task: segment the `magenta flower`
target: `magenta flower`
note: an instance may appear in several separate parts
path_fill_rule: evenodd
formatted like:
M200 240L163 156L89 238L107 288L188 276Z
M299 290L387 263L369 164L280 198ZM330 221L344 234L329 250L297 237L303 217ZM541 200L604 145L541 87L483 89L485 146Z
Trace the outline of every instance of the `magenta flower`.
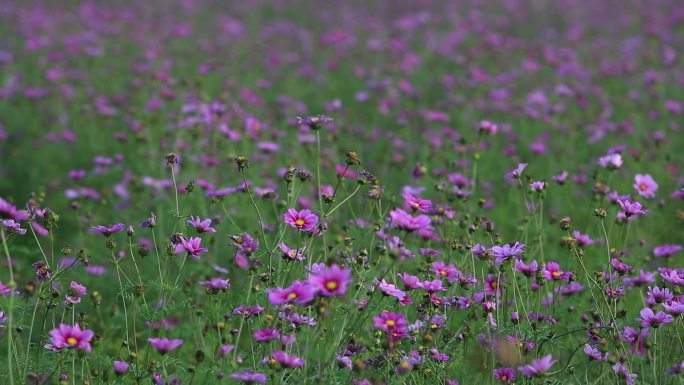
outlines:
M511 368L507 368L498 368L493 370L493 375L500 383L505 384L511 384L515 380L516 376L516 372Z
M536 274L536 273L538 269L538 264L536 260L534 260L528 264L525 264L522 260L518 259L517 258L514 267L515 271L522 273L527 276L530 277Z
M478 128L478 132L488 135L492 135L496 134L498 130L498 126L494 123L487 120L482 120L484 121L480 121Z
M496 265L499 265L510 259L510 258L520 256L524 252L526 245L517 242L511 246L510 244L506 244L502 246L493 246L490 251L491 255L495 257L495 261Z
M530 183L530 188L535 191L538 192L540 192L544 190L546 186L546 182L542 181L534 181Z
M332 265L332 266L309 276L309 283L313 286L324 296L340 296L346 294L347 286L352 282L351 275L351 270L341 268L337 265Z
M301 231L306 232L311 232L315 230L317 224L319 219L317 215L313 214L310 210L306 209L299 211L299 212L293 208L290 208L283 216L285 223Z
M637 191L638 194L647 199L654 198L655 194L658 189L658 185L649 174L636 174L634 178L635 182L633 186Z
M555 280L567 280L573 273L562 271L559 264L554 261L550 261L545 264L542 270L542 273L545 279L550 281Z
M183 339L154 338L153 338L148 338L148 342L161 354L163 355L169 352L178 348L184 343Z
M82 330L77 322L73 327L66 324L60 324L59 327L50 331L51 343L44 346L48 349L58 352L64 349L78 349L90 352L92 349L90 342L94 336L94 332L90 330Z
M269 303L273 305L280 305L290 303L296 303L302 305L309 303L315 297L315 289L309 284L305 282L294 281L290 287L286 288L279 288L269 289L268 292Z
M373 317L374 325L377 328L382 330L386 332L396 329L406 329L408 326L408 321L405 315L400 313L396 313L387 311L383 311L379 316Z
M528 164L526 163L521 163L513 170L505 174L505 179L508 180L519 179L526 168Z
M416 289L421 287L420 278L416 276L411 275L407 273L398 273L397 275L402 281L404 285L407 290Z
M680 301L671 301L664 303L663 302L663 307L666 312L670 314L675 316L679 316L684 314L684 303Z
M528 377L543 376L553 366L556 361L553 359L551 355L547 355L542 358L537 360L533 360L531 364L519 367L518 370L524 375Z
M276 350L271 353L272 358L283 366L289 368L301 367L305 365L306 361L299 357L289 355L285 352L281 350Z
M393 284L388 283L384 278L382 281L378 283L378 287L385 295L389 296L393 296L399 300L403 300L406 296L405 292L399 289Z
M198 284L206 288L209 293L214 294L222 290L227 290L230 286L230 279L224 279L220 277L214 277L207 281L199 281Z
M573 237L576 241L578 246L582 247L584 246L588 246L594 244L594 240L591 239L587 234L583 234L580 232L576 230L574 230L572 234Z
M85 286L81 285L74 281L72 281L70 285L68 295L67 293L65 297L67 302L73 304L77 304L81 302L81 298L87 294L87 290Z
M129 369L130 364L128 362L124 361L114 361L113 363L113 367L115 374L120 375L125 374Z
M246 371L244 372L231 374L229 377L236 380L241 381L249 385L250 384L258 383L261 384L266 384L267 380L266 374L260 373L254 373L250 371Z
M605 168L611 169L615 170L618 169L622 166L623 162L622 156L618 153L614 153L601 157L598 161L599 165Z
M584 344L583 350L588 357L592 360L598 361L602 361L604 357L598 349L588 344Z
M19 223L16 222L12 219L8 219L4 220L0 220L0 226L4 228L7 232L9 234L16 234L21 235L26 234L27 230L22 228Z
M186 223L191 226L193 226L198 233L210 232L213 233L217 231L211 226L212 222L209 218L202 220L198 217L192 217L191 215L190 219Z
M91 227L89 231L92 233L100 233L104 235L105 237L109 237L113 234L120 231L124 230L125 226L123 223L119 223L112 225L108 226L100 225L93 227Z
M432 207L432 201L415 196L408 193L403 193L404 203L404 207L409 210L422 213L424 214L429 212Z
M445 291L448 289L444 287L443 286L443 282L440 280L435 280L429 281L429 280L421 283L421 287L425 290L430 293L434 293L438 292Z
M627 220L632 220L640 215L645 215L649 212L643 209L642 205L638 202L632 202L628 200L622 200L618 199L618 204L622 207L623 213Z
M656 314L651 308L646 307L641 310L640 315L641 316L635 319L640 322L643 327L649 327L658 328L663 325L674 321L674 317L659 310Z
M283 258L293 260L301 261L305 260L304 252L306 251L306 246L302 246L300 249L290 248L283 242L279 242L278 246L283 253Z
M436 274L440 278L444 278L451 282L458 280L460 273L457 269L454 264L448 264L448 265L443 262L438 261L431 264L431 271Z
M279 329L275 328L268 328L266 329L258 330L254 331L253 336L254 340L258 342L264 342L279 339L281 335Z
M654 256L661 258L668 258L673 255L680 252L683 246L674 244L664 244L666 245L661 245L654 247L653 252Z
M200 246L202 239L198 237L191 237L187 239L181 236L180 243L176 245L176 249L175 250L176 254L186 251L187 255L194 259L200 259L200 254L208 251L208 249Z
M401 209L397 209L390 210L390 222L392 226L400 229L412 232L415 231L426 230L430 228L431 221L429 217L425 215L421 215L414 217L408 213Z

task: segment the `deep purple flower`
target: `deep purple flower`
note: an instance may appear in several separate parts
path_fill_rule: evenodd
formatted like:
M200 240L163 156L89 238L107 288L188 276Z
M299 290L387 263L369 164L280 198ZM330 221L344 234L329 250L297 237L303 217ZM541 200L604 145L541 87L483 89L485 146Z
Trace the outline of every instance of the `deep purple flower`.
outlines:
M654 247L653 252L654 256L664 258L668 258L673 255L680 252L682 249L682 245L668 244L664 244L666 245L661 245Z
M315 298L316 289L306 282L294 281L290 287L286 288L276 288L267 290L268 293L269 303L273 305L280 305L290 303L296 303L301 305L305 305Z
M306 251L306 246L302 246L300 249L290 248L283 242L279 242L278 246L283 253L283 258L285 259L301 261L305 260L304 252Z
M432 201L425 199L406 193L403 194L404 202L404 206L406 209L425 214L429 212L432 207Z
M656 313L650 308L646 307L641 310L640 315L636 320L640 322L643 327L649 327L658 328L663 325L674 321L674 317L661 311Z
M531 364L519 367L518 370L524 375L528 377L543 376L553 365L556 361L552 357L551 355L547 355L542 358L537 360L533 360Z
M658 185L649 174L636 174L634 179L635 181L633 187L637 190L638 194L647 199L654 198L655 194L658 189Z
M254 340L258 342L264 342L279 339L281 335L279 329L275 328L268 328L254 331L253 336Z
M293 208L290 208L283 216L285 223L301 231L306 232L310 232L314 231L319 220L318 215L312 214L310 210L306 209L299 211L299 212Z
M670 283L680 286L684 286L684 269L678 269L658 268L659 273L664 280Z
M397 313L386 311L384 311L378 316L373 317L374 325L375 327L384 331L389 332L395 329L406 329L408 326L408 321L405 315L401 313Z
M22 228L19 223L16 222L12 219L6 219L4 220L0 220L0 226L1 226L10 234L17 234L21 235L26 234L27 230Z
M202 220L198 217L192 217L191 215L190 219L186 223L191 226L193 226L198 233L210 232L213 233L217 231L211 226L212 222L209 218Z
M553 261L548 261L550 262L546 263L542 269L542 273L545 279L550 281L557 280L567 280L573 274L570 272L565 272L561 270L560 266L557 262Z
M378 283L378 287L384 294L388 296L392 296L400 300L402 300L406 297L406 293L398 288L393 284L388 283L384 278L382 281Z
M154 338L153 338L148 338L148 342L161 354L163 355L169 352L178 348L184 343L183 339Z
M351 270L341 268L335 264L330 267L312 274L309 277L309 283L317 289L324 296L340 296L346 294L347 286L352 282L351 275Z
M119 232L125 229L125 225L122 223L118 223L113 225L108 226L100 225L93 227L91 227L89 231L92 233L100 233L104 235L105 237L109 237L113 234L117 232Z
M525 264L522 260L518 259L517 258L515 263L514 268L516 272L520 272L529 277L535 275L538 269L538 264L536 260L534 260L528 264Z
M646 302L648 305L652 306L672 300L674 296L668 288L661 288L656 286L654 287L648 287Z
M664 303L663 302L663 307L666 312L672 315L677 316L684 314L684 302L682 302L681 298L681 296L679 301L671 301Z
M596 348L588 344L584 344L583 350L591 360L600 361L602 361L604 358L600 351Z
M528 164L526 163L521 163L513 170L505 174L505 178L506 180L519 179L524 171Z
M48 265L44 262L43 261L39 261L32 264L36 271L36 278L40 281L44 281L49 280L52 276L52 272Z
M511 384L515 380L516 376L516 372L511 368L507 368L498 368L493 370L493 376L502 384Z
M57 352L63 349L78 349L90 352L92 349L90 342L94 336L94 332L86 329L82 330L77 322L73 327L66 324L60 324L58 328L50 330L51 344L44 345L46 348Z

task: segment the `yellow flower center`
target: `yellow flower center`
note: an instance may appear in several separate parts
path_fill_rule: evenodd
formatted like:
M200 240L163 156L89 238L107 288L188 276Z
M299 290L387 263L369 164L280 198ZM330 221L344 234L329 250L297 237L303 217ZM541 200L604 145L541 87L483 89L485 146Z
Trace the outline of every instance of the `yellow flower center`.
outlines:
M648 188L647 184L643 183L640 183L642 184L638 184L640 185L638 186L641 191L646 191Z
M386 320L386 322L385 322L387 326L395 326L396 324L397 323L393 320Z
M297 298L297 294L293 292L292 292L288 294L287 297L289 300L293 300L293 299Z
M78 341L77 339L73 337L68 337L66 341L68 345L75 345L79 342Z
M335 281L329 281L325 283L325 287L329 290L333 290L337 289L338 285L339 284Z
M501 378L501 380L506 381L508 380L508 376L506 375L502 375Z
M558 271L554 271L550 274L555 278L557 278L561 276L561 272Z
M443 276L447 276L445 275L447 274L445 270L439 270L439 274Z
M297 219L295 222L296 225L298 226L302 226L306 223L305 222L303 219Z

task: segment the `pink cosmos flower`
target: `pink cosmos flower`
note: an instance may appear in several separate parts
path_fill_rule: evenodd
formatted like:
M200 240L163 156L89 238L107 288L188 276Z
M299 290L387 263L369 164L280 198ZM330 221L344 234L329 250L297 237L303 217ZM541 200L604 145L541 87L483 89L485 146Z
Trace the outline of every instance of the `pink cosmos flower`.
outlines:
M268 290L269 303L273 305L280 305L290 303L296 303L302 305L309 303L315 297L315 289L309 284L305 282L294 281L290 287L286 288L276 288Z
M403 193L404 202L404 206L406 209L422 213L424 214L429 212L432 207L432 201L415 196L408 193Z
M393 284L388 283L384 278L382 281L378 283L378 287L385 295L392 296L400 300L403 300L407 294L405 292L399 289Z
M187 255L194 259L200 259L200 254L208 251L208 249L200 246L202 239L198 237L192 237L188 239L182 237L179 244L177 244L175 250L176 254L186 251Z
M654 198L655 194L658 189L658 185L649 174L636 174L634 178L635 182L633 186L637 191L638 194L647 199Z
M429 229L431 222L430 217L424 215L420 215L416 217L411 216L410 214L401 209L396 208L389 212L391 225L400 229L410 231L417 231L422 230Z
M217 231L211 226L212 222L209 218L202 220L198 217L192 217L191 215L190 219L186 223L191 226L193 226L198 233L209 232L214 233Z
M290 208L283 216L285 223L301 231L306 232L311 232L315 230L317 224L319 219L317 215L312 214L310 210L306 209L299 211L299 212L293 208Z
M547 355L542 358L537 360L533 360L531 364L519 367L518 370L524 375L528 377L540 376L546 373L553 365L556 361L552 357L551 355Z
M309 276L309 283L313 286L324 296L340 296L346 294L347 286L352 282L351 275L351 270L341 268L335 264L330 267L319 271Z
M292 356L288 355L285 351L280 350L276 350L271 353L272 358L283 366L288 368L301 367L305 365L306 361L300 357Z
M73 327L66 324L60 324L59 327L50 331L51 340L50 344L45 345L46 348L57 352L63 349L78 349L90 352L92 349L90 342L94 336L94 332L90 330L82 330L77 322Z
M77 304L81 302L81 298L87 294L87 290L86 287L74 281L72 281L70 285L68 295L67 293L65 297L67 302L73 304Z
M148 342L161 354L163 355L169 352L178 348L184 343L183 339L154 338L153 338L148 338Z

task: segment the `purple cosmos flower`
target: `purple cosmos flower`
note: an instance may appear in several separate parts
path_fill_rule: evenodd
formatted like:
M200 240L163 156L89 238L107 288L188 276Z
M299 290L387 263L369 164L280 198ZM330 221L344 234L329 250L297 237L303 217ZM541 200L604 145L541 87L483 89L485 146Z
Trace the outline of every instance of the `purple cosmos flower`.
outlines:
M117 375L121 375L126 373L129 369L130 364L128 362L122 361L114 361L113 363L113 367L114 371Z
M50 344L45 345L46 348L57 352L63 349L78 349L90 352L92 349L90 342L94 336L94 332L90 330L82 330L77 322L73 327L66 324L60 324L59 327L50 331L51 340Z
M638 194L647 199L654 198L655 194L658 189L658 185L649 174L636 174L634 179L636 183L632 186L637 190Z
M305 365L306 361L299 357L289 355L285 352L281 350L276 350L271 353L271 357L283 366L289 368L301 367Z
M290 208L283 216L285 223L301 231L306 232L311 232L315 230L317 224L319 219L317 215L312 214L310 210L306 209L299 211L299 212L293 208Z
M493 135L497 133L498 129L498 125L487 120L484 120L479 123L478 127L478 131L481 133L488 135Z
M5 230L10 234L17 234L21 235L26 234L27 230L22 228L19 223L16 222L12 219L8 219L4 220L0 220L0 226L4 227Z
M283 242L279 242L278 246L283 253L283 258L293 260L301 261L305 260L304 252L306 251L306 246L303 246L299 249L294 248L290 248Z
M154 338L153 338L148 338L148 342L161 354L163 355L169 352L178 348L184 343L183 339Z
M648 214L648 211L643 209L642 205L638 202L632 202L628 200L622 200L618 199L618 202L622 209L625 216L627 220L632 220L640 215L644 215Z
M674 321L674 317L661 311L656 313L650 308L646 307L641 310L640 315L641 316L635 319L640 322L642 326L646 328L649 327L658 328L663 325Z
M268 328L254 331L253 336L254 340L258 342L265 342L273 340L279 339L281 335L278 328Z
M675 297L668 288L661 288L656 286L654 287L648 287L646 302L649 306L654 306L658 304L670 301Z
M681 362L669 368L665 373L669 376L673 376L679 374L684 373L684 361L681 361Z
M176 254L186 251L187 255L194 259L200 259L200 254L208 251L208 248L202 248L200 244L201 244L202 239L198 237L191 237L187 240L184 236L180 238L180 243L176 245L175 250Z
M668 301L670 302L663 303L663 307L666 312L672 315L677 316L684 314L684 303L681 298L677 301Z
M224 357L234 350L235 346L236 345L227 344L229 345L224 345L220 347L218 353L220 357Z
M301 305L305 305L313 299L316 293L315 288L306 282L294 281L290 287L286 288L276 288L267 290L268 293L269 303L273 305L280 305L290 303L296 303Z
M247 256L251 255L258 249L259 245L259 241L247 233L244 233L239 235L234 235L230 237L233 242L233 245L237 248L239 252Z
M542 269L542 273L545 279L550 281L555 280L567 280L573 273L562 271L559 264L554 261L550 261L546 263Z
M388 283L384 278L382 281L378 283L378 287L384 294L388 296L392 296L400 300L402 300L406 297L406 293L398 288L393 284Z
M600 361L602 361L604 358L600 351L596 348L588 344L584 344L583 350L591 360Z
M36 271L36 278L40 281L44 281L49 280L52 276L52 272L48 265L44 262L43 261L39 261L32 264Z
M431 263L431 271L436 274L440 278L444 278L451 282L456 281L459 277L459 272L456 267L452 264L447 265L446 263L439 261Z
M432 207L432 201L425 199L406 193L403 194L404 202L404 207L407 209L425 214L429 212Z
M563 170L559 175L552 176L552 179L557 183L560 185L562 185L566 182L568 175L569 175L567 171Z
M89 231L92 233L100 233L104 235L105 237L109 237L113 234L117 232L119 232L125 229L125 225L122 223L118 223L113 225L108 226L100 225L93 227L91 227Z
M526 168L528 164L526 163L521 163L513 170L505 174L505 179L508 180L519 179Z
M680 286L684 286L684 269L678 269L658 268L659 273L664 280L670 283Z
M214 277L207 281L201 281L197 283L206 288L209 293L213 294L219 292L219 291L228 289L230 286L230 279L224 279L220 277Z
M253 306L242 305L238 307L233 310L232 315L241 316L245 318L249 318L249 317L258 315L265 311L264 307L257 304Z
M438 292L445 291L448 289L444 287L443 286L443 282L440 280L434 280L430 281L425 281L421 283L421 287L425 290L430 293L434 293Z
M517 258L515 263L514 268L516 272L520 272L529 277L535 275L538 269L538 264L536 260L534 260L528 264L525 264L522 260L518 259Z
M490 251L495 258L496 265L499 265L513 257L519 256L524 252L525 248L525 244L517 242L511 246L510 244L506 244L502 246L493 246Z
M313 286L324 296L340 296L346 294L347 286L352 282L351 275L351 270L341 268L335 264L330 267L311 274L308 281Z
M515 380L516 376L516 372L511 368L507 368L498 368L493 370L493 375L500 383L505 384L511 384Z
M572 234L573 237L576 241L578 246L582 247L591 245L595 243L587 234L583 234L580 232L576 230L574 230Z
M193 226L198 233L202 233L207 232L215 233L216 231L211 225L213 221L209 218L202 220L198 217L192 217L191 215L190 219L186 223L191 226Z
M601 157L598 161L599 165L605 168L611 169L615 170L618 169L622 166L623 162L622 156L618 153L614 153Z
M254 373L251 371L243 371L245 372L231 374L229 377L236 380L241 381L249 385L250 384L258 383L261 384L266 384L267 380L266 374L260 373Z
M373 317L374 325L377 328L382 330L386 332L396 329L406 329L408 326L408 321L405 315L401 313L396 313L387 311L383 311L379 316Z
M654 256L664 258L668 258L673 255L680 252L682 249L682 245L668 244L664 244L666 245L661 245L654 247L653 252Z
M636 384L636 380L638 376L636 374L630 373L627 367L618 362L612 367L615 373L625 381L627 385L632 385Z
M397 275L402 281L404 285L407 290L416 289L421 287L420 278L416 276L411 275L407 273L398 274Z
M530 188L535 191L538 192L540 192L544 190L546 186L546 182L542 181L534 181L530 183Z
M72 281L70 285L68 294L66 294L66 302L73 304L77 304L81 302L81 297L85 296L87 293L86 287L74 281Z
M416 231L425 230L430 228L431 220L427 215L419 215L416 217L414 217L408 213L401 209L397 209L390 210L390 221L391 225L397 228L411 232Z
M531 364L519 367L518 370L524 375L528 377L542 376L553 366L556 361L553 359L551 355L547 355L542 358L537 360L533 360Z

